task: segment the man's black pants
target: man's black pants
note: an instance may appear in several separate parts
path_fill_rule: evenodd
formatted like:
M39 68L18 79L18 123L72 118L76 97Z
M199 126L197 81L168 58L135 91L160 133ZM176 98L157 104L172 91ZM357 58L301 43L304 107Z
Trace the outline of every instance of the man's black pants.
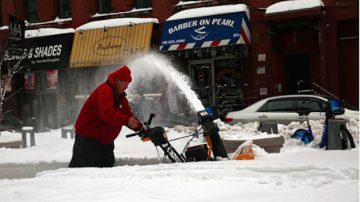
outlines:
M113 152L114 148L114 144L102 144L94 140L82 137L77 134L75 138L75 141L73 149L73 155L69 167L111 167L114 165L115 157Z

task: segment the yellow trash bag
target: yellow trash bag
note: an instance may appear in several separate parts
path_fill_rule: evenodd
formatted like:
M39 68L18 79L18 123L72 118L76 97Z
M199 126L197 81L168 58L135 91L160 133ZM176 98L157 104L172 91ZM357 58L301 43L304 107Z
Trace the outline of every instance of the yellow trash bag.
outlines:
M254 155L252 147L253 142L251 141L253 140L247 140L239 146L237 150L233 153L233 160L254 160Z

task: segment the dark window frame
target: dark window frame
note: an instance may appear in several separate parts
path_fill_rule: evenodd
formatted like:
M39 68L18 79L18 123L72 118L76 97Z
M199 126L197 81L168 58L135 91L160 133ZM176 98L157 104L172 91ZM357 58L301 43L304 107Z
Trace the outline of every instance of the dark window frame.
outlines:
M26 3L26 18L29 23L33 23L38 22L38 13L37 4L37 0L27 0Z
M0 0L0 26L4 25L3 24L2 17L2 0Z
M152 7L152 0L135 0L134 3L134 7L137 9L147 8Z
M105 13L111 13L112 9L112 1L110 0L98 0L98 11L100 14Z
M59 18L61 19L70 18L72 17L71 12L71 0L59 0Z

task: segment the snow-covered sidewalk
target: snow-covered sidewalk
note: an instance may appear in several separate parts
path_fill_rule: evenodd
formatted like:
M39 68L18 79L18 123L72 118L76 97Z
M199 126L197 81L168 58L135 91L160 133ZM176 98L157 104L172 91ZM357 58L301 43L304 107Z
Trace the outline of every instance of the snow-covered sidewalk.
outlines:
M358 151L325 151L309 150L311 151L300 152L283 155L279 154L274 154L251 161L228 161L164 164L141 166L123 166L102 169L94 168L61 169L39 173L36 178L12 180L0 180L1 201L74 201L79 202L84 201L177 201L181 202L186 201L272 201L280 202L286 201L314 201L318 202L359 201Z
M313 130L316 135L315 142L305 146L301 142L288 138L292 131L301 126L298 122L279 127L279 134L285 137L285 143L280 153L266 153L263 149L254 146L255 160L234 161L230 160L168 164L136 165L132 166L126 165L109 168L63 168L39 172L34 178L18 179L0 179L0 201L28 201L32 202L47 201L137 201L145 202L150 201L209 201L273 201L280 202L297 201L318 202L359 201L359 122L351 122L348 126L357 144L357 148L350 150L328 151L319 149L317 145L321 134L321 123L311 122ZM36 147L17 149L0 148L0 166L8 164L23 166L30 164L51 163L65 164L70 161L74 139L61 139L60 130L54 130L49 132L36 134ZM115 154L117 158L156 158L158 154L151 142L142 143L138 137L124 138L133 131L124 129L115 143ZM230 126L220 124L221 133L223 137L241 138L262 137L267 134L257 133L254 124ZM191 129L184 127L166 129L170 138L174 138L190 134ZM2 132L0 138L20 138L20 134ZM186 140L173 141L175 148L181 150Z

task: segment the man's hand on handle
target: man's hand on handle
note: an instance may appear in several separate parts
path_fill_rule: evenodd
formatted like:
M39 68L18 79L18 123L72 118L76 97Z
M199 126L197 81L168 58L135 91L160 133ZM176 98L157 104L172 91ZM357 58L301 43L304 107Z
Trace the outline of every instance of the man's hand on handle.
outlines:
M143 130L143 126L141 122L135 117L133 116L134 117L130 117L128 121L127 126L131 129L135 131L139 131Z

